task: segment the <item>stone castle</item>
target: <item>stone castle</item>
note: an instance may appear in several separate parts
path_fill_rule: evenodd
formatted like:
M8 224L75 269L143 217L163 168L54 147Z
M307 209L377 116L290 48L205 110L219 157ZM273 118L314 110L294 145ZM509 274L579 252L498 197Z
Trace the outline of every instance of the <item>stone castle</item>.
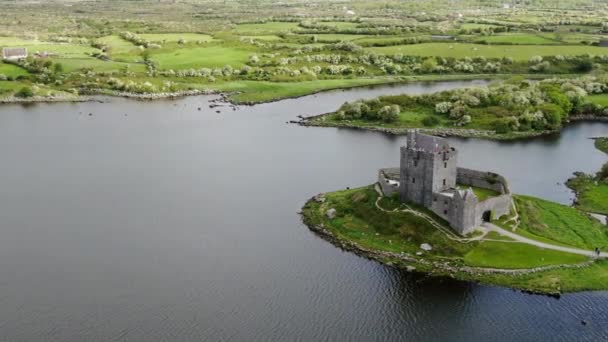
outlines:
M436 137L415 132L409 132L407 136L407 145L402 147L400 153L400 168L379 169L379 184L386 197L398 193L401 201L424 206L449 223L452 229L461 235L467 235L478 227L484 222L499 218L504 215L509 214L512 204L512 199L507 180L498 174L467 169L458 167L457 163L458 151L449 145L446 139ZM478 197L476 190L484 195Z

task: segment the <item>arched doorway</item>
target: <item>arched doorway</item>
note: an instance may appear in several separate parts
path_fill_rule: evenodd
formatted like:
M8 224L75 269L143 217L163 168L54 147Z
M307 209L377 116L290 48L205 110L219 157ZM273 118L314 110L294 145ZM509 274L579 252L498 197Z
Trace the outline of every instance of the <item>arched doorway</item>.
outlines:
M483 222L491 222L492 216L491 210L490 210L483 212L482 218Z

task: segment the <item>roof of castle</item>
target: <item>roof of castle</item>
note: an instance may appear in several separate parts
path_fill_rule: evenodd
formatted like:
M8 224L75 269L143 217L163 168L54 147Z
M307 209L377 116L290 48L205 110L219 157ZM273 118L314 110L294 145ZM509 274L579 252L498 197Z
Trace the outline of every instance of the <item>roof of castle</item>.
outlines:
M414 133L413 138L413 144L410 144L410 140L408 138L408 144L407 148L418 150L421 150L425 152L436 153L450 150L450 145L446 139L424 134Z

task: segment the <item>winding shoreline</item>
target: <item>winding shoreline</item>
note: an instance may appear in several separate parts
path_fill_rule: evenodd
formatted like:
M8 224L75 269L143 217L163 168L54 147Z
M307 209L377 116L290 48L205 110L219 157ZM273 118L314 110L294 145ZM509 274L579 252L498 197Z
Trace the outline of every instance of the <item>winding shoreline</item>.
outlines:
M445 277L457 280L510 288L527 293L550 296L559 298L563 292L561 288L556 290L529 288L511 284L507 285L485 279L484 276L510 276L515 277L540 273L548 271L568 269L582 269L594 265L597 260L593 259L580 263L574 264L560 264L521 269L491 268L459 265L446 261L429 260L403 252L398 253L367 248L351 240L340 238L322 224L315 224L306 216L305 211L301 209L300 214L303 224L316 235L340 249L379 263L383 265L411 272L439 278ZM303 208L314 202L318 202L318 195L307 200ZM564 291L567 292L579 292L577 291Z

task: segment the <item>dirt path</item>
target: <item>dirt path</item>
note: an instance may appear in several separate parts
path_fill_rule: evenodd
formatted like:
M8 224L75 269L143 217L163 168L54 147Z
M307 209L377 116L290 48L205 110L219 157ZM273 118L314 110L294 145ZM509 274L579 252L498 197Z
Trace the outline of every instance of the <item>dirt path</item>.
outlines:
M598 255L593 251L586 250L550 244L527 238L509 231L505 229L495 225L487 222L482 225L490 231L495 231L501 235L506 236L516 241L527 244L536 246L541 248L554 250L569 253L582 255L590 257L608 258L608 253L602 252Z

